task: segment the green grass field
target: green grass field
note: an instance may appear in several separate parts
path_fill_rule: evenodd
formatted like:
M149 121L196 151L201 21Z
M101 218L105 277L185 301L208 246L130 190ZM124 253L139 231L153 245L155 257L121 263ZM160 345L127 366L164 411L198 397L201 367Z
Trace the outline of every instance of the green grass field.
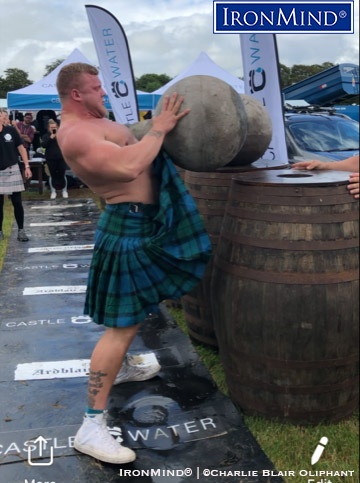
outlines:
M340 482L359 483L359 421L358 414L354 414L350 419L341 422L332 424L321 424L314 426L303 426L280 423L260 417L244 416L246 424L256 438L260 445L279 471L293 471L296 476L283 477L285 481L291 483L336 483ZM197 352L221 391L227 394L227 390L224 373L217 351L199 345L195 345ZM3 228L6 239L0 243L0 271L6 251L6 245L13 221L12 207L7 199L5 205L5 219ZM329 442L320 461L313 468L311 464L311 456L319 441L322 436L326 436ZM188 333L182 309L168 309L174 318L185 333ZM348 476L314 476L305 476L306 472L327 471L347 472ZM84 189L70 190L70 197L87 198L92 196L90 190ZM25 192L23 198L28 200L40 198L45 199L48 195L40 196L36 193ZM99 199L94 199L99 205ZM25 214L25 229L26 227L26 212ZM354 473L349 477L351 471Z

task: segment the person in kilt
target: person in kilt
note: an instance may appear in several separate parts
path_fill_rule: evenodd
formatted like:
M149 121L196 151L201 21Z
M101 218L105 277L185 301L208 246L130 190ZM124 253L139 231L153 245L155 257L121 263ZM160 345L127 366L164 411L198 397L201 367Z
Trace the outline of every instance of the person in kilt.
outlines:
M95 237L95 246L89 273L84 312L90 315L95 323L103 325L107 328L96 345L91 357L88 390L88 404L82 425L75 436L74 447L79 451L105 462L119 464L133 461L136 456L134 451L119 444L109 433L106 426L106 410L109 393L114 383L145 380L155 376L161 369L158 363L137 364L127 352L141 324L149 315L158 311L158 305L162 300L178 298L189 291L201 280L211 255L211 244L194 201L185 187L171 160L161 148L165 137L190 110L180 110L184 99L176 94L165 98L160 114L152 118L152 128L139 142L127 127L105 118L104 93L95 67L82 63L73 63L63 67L58 74L57 87L62 106L61 124L58 133L58 142L67 164L85 184L107 203L100 217Z
M17 240L24 242L29 240L24 229L24 209L22 203L21 192L25 190L23 179L19 166L19 154L25 165L24 175L26 179L30 179L32 175L29 163L27 152L24 146L18 130L10 125L8 114L6 110L0 110L0 241L4 239L2 228L3 220L3 207L5 195L8 195L12 203L14 211L14 215L18 228Z

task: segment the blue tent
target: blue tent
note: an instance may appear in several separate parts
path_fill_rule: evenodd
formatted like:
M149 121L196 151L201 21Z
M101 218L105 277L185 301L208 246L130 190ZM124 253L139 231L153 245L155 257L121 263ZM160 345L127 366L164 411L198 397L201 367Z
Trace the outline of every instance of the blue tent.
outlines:
M61 111L61 106L56 87L56 80L59 72L63 66L73 62L82 62L92 64L77 48L61 64L48 75L42 79L28 86L8 93L7 96L7 106L9 110L29 111L48 110ZM149 110L154 108L159 96L155 96L144 92L137 91L139 110ZM107 110L111 110L111 106L107 98L105 98Z

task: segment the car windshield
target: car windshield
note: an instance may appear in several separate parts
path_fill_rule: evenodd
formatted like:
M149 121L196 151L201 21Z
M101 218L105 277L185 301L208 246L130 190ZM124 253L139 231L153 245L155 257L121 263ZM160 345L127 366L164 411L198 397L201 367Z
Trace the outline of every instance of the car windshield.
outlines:
M320 151L325 152L338 151L355 150L359 149L359 124L355 121L345 119L327 120L319 117L313 120L308 120L293 122L289 122L288 127L300 148L309 151L318 152Z

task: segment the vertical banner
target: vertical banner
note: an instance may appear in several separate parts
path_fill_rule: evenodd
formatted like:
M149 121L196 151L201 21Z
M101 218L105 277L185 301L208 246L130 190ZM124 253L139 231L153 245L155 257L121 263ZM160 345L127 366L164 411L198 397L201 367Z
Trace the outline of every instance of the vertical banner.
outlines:
M240 39L244 76L245 94L252 96L258 100L267 110L271 118L273 131L271 143L261 159L268 161L269 167L272 164L288 164L288 159L285 136L284 118L283 111L283 103L280 85L278 57L275 34L252 34L240 34Z
M115 17L109 12L101 7L90 5L85 5L100 67L101 75L116 121L125 124L131 124L139 121L138 107L136 90L130 54L126 36L121 25Z

